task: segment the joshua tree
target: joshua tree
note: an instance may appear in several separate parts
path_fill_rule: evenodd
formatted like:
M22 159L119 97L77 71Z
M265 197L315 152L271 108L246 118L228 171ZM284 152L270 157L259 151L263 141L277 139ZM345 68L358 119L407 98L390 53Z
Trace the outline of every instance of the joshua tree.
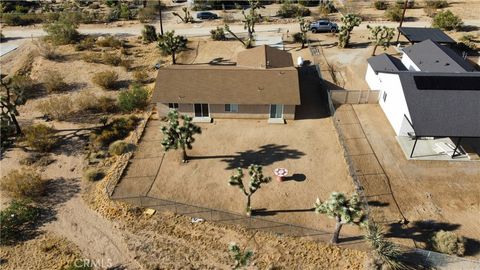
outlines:
M188 159L186 149L192 149L192 144L195 140L193 136L196 134L201 134L201 128L197 126L191 122L192 118L186 115L181 115L175 110L168 113L168 121L167 125L162 127L161 130L164 136L164 137L161 143L165 150L166 151L173 149L182 149L182 162L186 163ZM181 125L179 119L182 119Z
M339 42L338 46L341 48L345 48L348 46L350 39L351 32L353 31L354 27L359 26L362 20L359 16L351 13L349 13L341 18L341 20L343 24L340 28L339 33Z
M266 7L261 4L260 0L249 0L250 12L246 13L242 9L242 14L244 17L243 24L244 22L244 29L247 30L248 36L246 40L247 41L245 41L241 39L235 34L230 30L229 26L225 24L225 30L228 32L245 46L245 48L251 48L254 40L253 34L255 31L255 23L259 21L260 19L260 14L257 13L257 10L261 8L265 8Z
M186 46L188 41L185 37L177 35L175 35L175 31L168 31L163 35L158 37L158 45L162 52L168 55L172 55L172 63L176 65L176 53L182 50L187 47Z
M400 249L396 244L385 239L385 237L381 227L376 223L372 221L368 221L365 225L366 232L364 237L370 245L372 249L374 264L379 266L381 270L384 265L388 266L387 270L388 269L396 270L409 269L413 269L401 261L401 257L402 253Z
M241 250L239 246L234 242L233 242L231 243L230 243L228 248L230 252L232 257L235 261L235 265L234 265L233 269L239 269L242 267L247 267L251 258L254 254L253 251L249 250L245 251L246 250Z
M183 16L182 16L176 12L172 12L173 15L179 17L183 23L192 23L194 20L190 13L190 11L186 8L188 7L184 7L182 8L183 14Z
M229 184L232 186L238 186L239 188L247 198L246 211L247 216L250 216L252 211L251 206L251 196L260 188L262 184L265 184L271 181L271 177L264 177L262 171L262 167L259 165L251 164L248 168L248 173L250 177L250 181L248 189L248 193L243 183L243 176L244 176L242 168L237 168L236 174L230 177Z
M26 103L26 98L22 88L20 87L16 87L12 84L10 80L4 80L4 78L1 78L0 83L1 83L0 100L0 107L1 111L2 125L8 125L13 124L17 135L23 134L21 128L16 118L19 114L17 107Z
M371 35L371 37L369 37L369 41L370 39L374 45L374 49L372 53L372 57L373 55L374 57L377 47L382 45L385 51L390 45L393 38L395 34L395 32L394 28L390 28L386 26L378 26L372 27L368 24L367 27L370 31Z
M302 48L301 46L302 50L305 46L305 44L308 40L307 34L309 29L309 24L311 24L307 21L305 21L303 17L299 17L298 19L300 27L301 34Z
M332 243L337 244L341 228L345 224L353 224L351 223L359 224L363 217L362 205L357 194L353 194L349 199L345 194L338 192L333 192L328 200L321 202L318 197L314 205L316 214L320 213L325 214L330 217L335 219L336 223L335 230L331 242Z

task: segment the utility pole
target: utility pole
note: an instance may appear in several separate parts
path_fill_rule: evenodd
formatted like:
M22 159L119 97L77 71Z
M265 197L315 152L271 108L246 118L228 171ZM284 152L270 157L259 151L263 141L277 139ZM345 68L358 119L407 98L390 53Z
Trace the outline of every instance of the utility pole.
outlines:
M399 26L399 28L402 27L402 26L405 16L408 3L408 0L405 0L404 5L403 11L401 19ZM400 30L398 29L397 28L398 32L396 41L397 45L399 42Z
M161 1L159 0L158 1L159 16L160 30L161 36L165 35L164 34L163 28L162 15L162 10Z

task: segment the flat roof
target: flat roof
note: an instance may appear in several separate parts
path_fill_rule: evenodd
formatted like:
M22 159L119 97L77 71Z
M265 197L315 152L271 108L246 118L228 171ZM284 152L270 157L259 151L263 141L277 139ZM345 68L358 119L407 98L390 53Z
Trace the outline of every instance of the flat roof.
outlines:
M399 75L413 126L416 136L425 137L480 137L480 72L472 72L460 74L456 73L430 73L408 72L402 72L397 75Z
M437 28L433 28L411 27L399 27L398 29L400 33L406 37L409 42L413 43L417 43L429 39L433 41L438 43L449 44L456 44L456 41L450 37L441 30Z

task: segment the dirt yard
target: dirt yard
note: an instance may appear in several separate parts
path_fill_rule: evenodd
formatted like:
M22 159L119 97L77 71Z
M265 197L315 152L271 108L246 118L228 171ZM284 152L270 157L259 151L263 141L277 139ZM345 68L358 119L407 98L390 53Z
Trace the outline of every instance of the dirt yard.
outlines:
M412 161L406 159L396 140L395 135L380 107L373 105L353 105L354 110L381 166L389 179L371 177L365 178L363 184L372 207L375 218L389 226L389 236L397 239L404 244L417 246L422 248L431 232L442 229L456 232L466 237L467 241L467 256L480 256L480 228L477 217L480 210L480 184L479 180L480 172L480 166L478 162ZM362 160L369 156L367 142L357 141L357 150L354 154L358 156L363 154ZM401 212L410 223L406 226L401 226L396 220L402 219ZM391 194L388 186L388 179L391 183ZM398 209L395 203L394 198L398 203ZM372 171L379 170L372 167Z

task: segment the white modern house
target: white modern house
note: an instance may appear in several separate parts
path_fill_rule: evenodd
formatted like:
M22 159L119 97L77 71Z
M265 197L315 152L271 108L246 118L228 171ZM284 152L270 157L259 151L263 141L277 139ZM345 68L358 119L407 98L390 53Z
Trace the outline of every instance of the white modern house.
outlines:
M409 137L414 142L411 157L419 138L438 138L445 137L458 139L452 157L456 154L461 138L480 138L480 72L476 72L472 65L448 47L439 44L430 40L425 40L404 49L400 59L387 54L383 54L369 58L366 76L366 81L371 89L380 91L379 103L393 129L398 137Z

